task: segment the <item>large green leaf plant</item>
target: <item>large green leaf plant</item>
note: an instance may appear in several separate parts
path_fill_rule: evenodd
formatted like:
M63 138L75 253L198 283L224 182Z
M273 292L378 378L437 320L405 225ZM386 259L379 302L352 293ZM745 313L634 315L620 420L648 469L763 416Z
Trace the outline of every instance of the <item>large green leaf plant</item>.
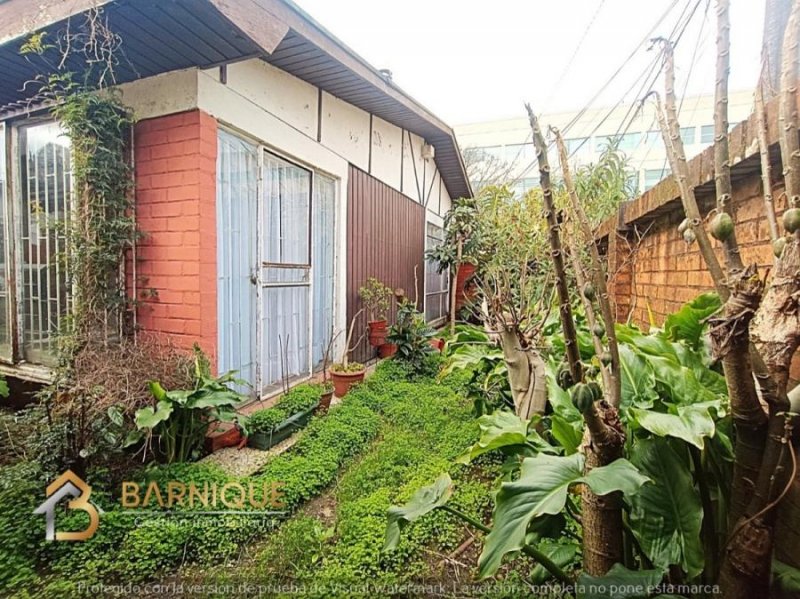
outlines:
M185 462L197 459L201 453L207 432L217 423L235 423L244 429L246 419L236 410L246 400L246 396L232 389L229 385L242 385L247 383L236 379L232 371L219 377L212 377L206 357L196 347L195 352L195 385L193 389L165 390L158 381L150 381L149 385L155 404L141 408L136 412L134 420L137 429L130 434L126 444L133 445L145 441L145 447L151 447L156 458L166 463Z
M540 582L550 578L576 585L579 597L592 597L588 584L611 586L625 580L647 583L628 587L657 589L660 583L714 581L718 565L707 556L716 555L725 538L725 517L732 460L729 416L725 382L705 348L705 321L720 306L717 296L705 294L667 318L664 329L646 334L631 326L617 325L623 379L620 416L628 429L624 458L584 474L584 422L568 391L559 386L557 373L564 345L555 326L548 338L548 414L525 421L500 405L479 417L481 436L458 460L467 463L493 451L505 454L507 466L495 492L492 525L471 522L486 534L477 570L481 579L495 575L505 560L523 553L539 562L532 578ZM623 499L627 558L601 579L577 574L581 520L580 496L575 489L587 484L597 496L616 494ZM445 372L467 367L488 378L499 354L483 331L462 329L446 352ZM430 510L447 509L449 483L441 479L431 487L421 490L408 505L390 510L386 550L391 550L399 540L400 527L421 517ZM591 334L582 324L578 339L588 372L600 365L589 343L580 343ZM621 592L615 597L656 597L655 591Z

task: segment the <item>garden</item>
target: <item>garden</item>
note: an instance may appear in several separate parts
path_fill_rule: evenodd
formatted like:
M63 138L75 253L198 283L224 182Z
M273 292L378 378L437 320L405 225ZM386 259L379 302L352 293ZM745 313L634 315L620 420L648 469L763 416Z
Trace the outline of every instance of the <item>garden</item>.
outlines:
M18 598L185 594L196 588L202 596L425 597L727 598L796 597L799 592L797 418L800 395L788 376L800 339L797 317L800 288L800 176L796 106L782 105L781 145L788 203L774 242L775 265L769 277L744 262L736 241L727 140L726 85L717 86L716 204L709 219L701 218L695 189L689 186L676 106L672 45L662 39L665 95L654 97L685 217L678 232L702 257L715 285L645 331L617 313L606 259L596 241L596 228L631 197L625 155L610 142L595 164L573 169L560 131L550 129L560 177L554 177L543 126L528 106L541 186L518 197L505 185L484 186L473 198L457 199L444 220L445 241L426 255L451 281L449 320L438 331L428 324L418 302L370 276L359 291L368 319L368 338L354 339L354 323L342 333L345 351L333 361L329 343L320 379L284 387L271 405L250 411L236 372L216 373L198 345L191 354L129 329L124 314L131 309L122 266L138 233L131 212L132 174L125 143L134 117L101 74L56 73L40 81L74 148L77 214L69 227L68 261L76 293L74 316L60 336L56 376L26 408L0 413L0 595ZM68 505L46 508L41 493L67 470L74 493ZM257 466L235 473L211 459L220 448L235 457L261 451ZM369 366L349 358L359 343L369 343L376 357ZM89 534L76 543L50 543L56 534ZM42 52L42 39L31 39L25 51ZM727 76L726 52L720 52L719 77ZM91 486L90 504L78 487Z

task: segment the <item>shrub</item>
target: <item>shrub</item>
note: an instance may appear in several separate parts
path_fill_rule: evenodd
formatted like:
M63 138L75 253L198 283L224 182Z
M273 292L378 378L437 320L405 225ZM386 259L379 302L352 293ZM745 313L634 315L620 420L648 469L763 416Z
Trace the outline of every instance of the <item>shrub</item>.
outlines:
M250 433L264 432L268 433L285 420L295 414L308 410L319 401L323 390L321 385L314 384L298 385L292 389L277 402L274 406L256 411L249 415L247 422L247 428Z
M44 520L37 516L35 522L32 513L43 494L44 484L40 481L41 471L37 464L23 461L0 469L0 565L0 596L4 596L11 590L28 587L35 581L37 564L44 535Z
M387 341L396 345L398 349L393 359L407 363L413 372L424 373L429 365L427 358L434 350L430 344L430 340L434 332L432 328L426 323L423 315L417 311L413 302L405 301L398 307L396 323L390 329Z
M209 426L217 422L233 422L239 419L236 409L247 397L229 388L230 383L239 383L230 372L220 377L212 377L207 359L195 345L195 380L191 389L167 390L157 381L151 381L150 388L156 404L137 409L135 421L138 430L131 435L133 444L144 438L147 442L146 447L155 440L153 447L156 457L167 463L187 461L198 457L202 449Z
M367 312L369 320L373 321L385 319L393 293L391 289L374 277L369 277L365 285L359 289L359 295Z

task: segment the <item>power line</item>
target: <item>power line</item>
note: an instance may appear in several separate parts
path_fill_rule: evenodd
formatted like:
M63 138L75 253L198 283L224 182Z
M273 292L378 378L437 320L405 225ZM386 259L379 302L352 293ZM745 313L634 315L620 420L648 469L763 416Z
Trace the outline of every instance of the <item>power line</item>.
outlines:
M584 30L579 40L568 61L556 82L552 88L550 93L544 104L548 109L553 98L560 85L564 80L588 35L598 16L605 4L605 0L601 0L597 8L591 17Z
M675 0L659 18L644 37L610 78L561 131L566 133L583 115L589 107L620 73L644 44L650 41L655 30L666 18L678 2ZM688 0L675 23L669 37L674 40L674 45L680 40L703 0L694 0L694 6L692 6L693 0ZM617 104L621 103L630 92L641 80L644 84L640 90L652 88L660 71L656 69L660 60L658 55L649 64L645 70L622 95L621 100ZM613 105L609 110L592 129L589 134L570 154L570 158L576 154L592 137L597 131L610 117L617 106ZM524 169L511 183L515 183L525 176L535 165L535 161ZM553 147L552 141L547 148ZM652 79L648 87L647 81ZM634 119L630 119L629 127ZM630 107L625 119L630 113Z

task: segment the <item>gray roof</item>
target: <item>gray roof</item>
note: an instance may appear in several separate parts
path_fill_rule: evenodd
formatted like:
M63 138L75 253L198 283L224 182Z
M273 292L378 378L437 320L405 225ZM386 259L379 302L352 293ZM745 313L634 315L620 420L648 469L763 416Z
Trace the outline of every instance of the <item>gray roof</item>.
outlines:
M471 190L453 130L288 0L171 0L166 2L146 0L8 0L0 5L0 115L27 110L34 87L29 83L37 74L49 71L42 57L19 55L20 44L33 32L46 31L52 38L69 23L69 18L100 4L110 26L122 39L124 56L115 70L118 84L170 71L193 67L205 68L255 57L259 57L287 72L389 122L419 135L436 148L435 160L450 197L471 196Z

